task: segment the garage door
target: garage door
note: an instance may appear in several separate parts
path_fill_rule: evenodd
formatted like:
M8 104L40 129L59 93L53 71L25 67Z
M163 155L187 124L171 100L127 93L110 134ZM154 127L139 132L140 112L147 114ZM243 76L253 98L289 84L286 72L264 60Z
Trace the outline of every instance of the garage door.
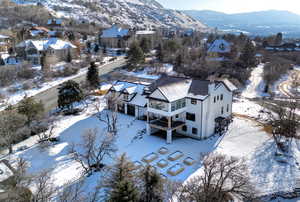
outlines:
M127 108L127 114L133 116L135 116L135 106L133 105L128 105Z

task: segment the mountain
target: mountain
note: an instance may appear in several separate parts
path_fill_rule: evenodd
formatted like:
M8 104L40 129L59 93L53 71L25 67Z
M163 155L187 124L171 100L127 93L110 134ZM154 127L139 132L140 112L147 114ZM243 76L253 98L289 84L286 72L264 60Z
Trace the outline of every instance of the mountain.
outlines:
M107 26L116 23L124 24L132 26L145 27L173 27L192 28L200 30L206 30L207 26L180 11L166 9L155 0L15 0L13 1L20 4L37 3L42 4L52 12L55 16L60 17L72 18L81 21L88 21L98 23Z
M187 10L183 12L203 22L209 26L217 28L226 32L234 32L232 33L243 32L248 33L252 35L266 35L275 34L279 32L283 32L285 36L290 37L300 37L300 15L295 14L291 12L287 11L270 10L266 11L244 13L232 14L227 14L225 13L207 10L198 11L194 10Z

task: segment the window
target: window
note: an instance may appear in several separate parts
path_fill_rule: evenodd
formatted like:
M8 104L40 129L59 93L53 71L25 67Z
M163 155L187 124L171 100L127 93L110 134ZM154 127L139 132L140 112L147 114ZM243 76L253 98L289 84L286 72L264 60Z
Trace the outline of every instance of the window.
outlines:
M185 107L186 106L186 102L185 98L178 100L174 102L172 102L171 106L171 110L174 111L178 110Z
M222 107L221 110L221 114L225 113L224 112L224 107Z
M125 93L123 97L124 99L124 100L128 101L129 100L129 96L126 94Z
M216 97L214 97L214 103L216 103Z
M182 131L186 132L187 130L187 126L185 124L182 128Z
M191 104L196 105L197 104L197 100L195 99L191 99Z
M168 104L166 103L154 100L150 100L149 107L155 109L165 111L167 112L168 110L169 112L168 108Z
M186 119L190 121L195 121L195 114L190 113L186 113Z
M178 113L176 116L175 114L175 118L179 118L179 117Z
M219 101L219 94L217 97L217 101Z
M223 100L223 95L222 93L220 99Z
M225 111L229 112L229 104L227 104L227 110Z
M198 129L196 128L192 128L192 132L193 134L197 134L198 133Z

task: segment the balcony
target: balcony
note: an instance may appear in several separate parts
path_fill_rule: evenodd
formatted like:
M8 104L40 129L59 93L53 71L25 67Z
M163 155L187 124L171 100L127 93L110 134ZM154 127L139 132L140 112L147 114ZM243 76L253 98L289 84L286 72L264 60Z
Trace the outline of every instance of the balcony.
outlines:
M173 121L169 120L169 121L164 118L162 119L158 119L150 121L150 126L154 128L156 128L162 130L167 130L165 131L172 129L170 130L175 130L180 128L184 126L185 124L185 122L181 121Z

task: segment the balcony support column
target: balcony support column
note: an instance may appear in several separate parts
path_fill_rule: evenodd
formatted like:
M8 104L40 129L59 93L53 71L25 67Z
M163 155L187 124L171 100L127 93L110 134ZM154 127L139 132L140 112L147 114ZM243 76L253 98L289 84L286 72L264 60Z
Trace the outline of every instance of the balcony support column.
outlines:
M172 130L170 129L168 130L167 131L167 144L171 144L172 142Z

